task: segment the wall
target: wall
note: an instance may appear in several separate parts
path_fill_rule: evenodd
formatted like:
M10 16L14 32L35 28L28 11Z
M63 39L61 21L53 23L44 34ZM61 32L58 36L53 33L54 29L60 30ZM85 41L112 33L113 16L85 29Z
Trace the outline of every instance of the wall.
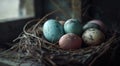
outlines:
M6 46L7 49L7 46L6 45L10 43L8 42L12 42L13 39L17 38L17 37L22 31L23 26L24 26L27 21L31 20L31 18L27 19L25 19L13 21L6 22L4 23L0 23L0 47L5 46Z
M103 19L105 23L109 25L109 27L110 29L113 25L115 29L120 30L119 25L120 27L120 22L119 24L120 18L120 6L119 8L120 4L120 0L92 0L92 4L95 6L96 6L102 10L103 14L102 15L102 19ZM116 27L115 28L115 26L116 26Z

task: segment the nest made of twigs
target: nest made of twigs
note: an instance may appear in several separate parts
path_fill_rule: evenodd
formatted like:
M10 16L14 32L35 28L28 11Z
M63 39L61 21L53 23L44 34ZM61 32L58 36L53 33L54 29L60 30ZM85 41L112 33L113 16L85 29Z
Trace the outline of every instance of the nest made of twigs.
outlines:
M101 45L88 47L76 50L63 50L59 48L58 44L53 44L49 42L44 39L42 33L41 26L43 23L46 17L54 13L55 11L53 12L48 14L44 17L42 19L38 19L32 20L25 25L23 29L23 32L18 36L19 37L15 39L14 42L16 42L15 45L14 45L9 49L1 53L0 56L5 57L11 59L23 60L19 62L22 62L20 63L27 61L31 61L36 63L37 62L42 66L74 66L87 65L91 66L94 62L98 58L102 55L110 48L112 43L116 40L116 34L114 33L113 32L107 40L106 38L106 42L102 43ZM38 22L34 25L33 25L27 29L27 26L32 22ZM14 56L13 54L14 52Z

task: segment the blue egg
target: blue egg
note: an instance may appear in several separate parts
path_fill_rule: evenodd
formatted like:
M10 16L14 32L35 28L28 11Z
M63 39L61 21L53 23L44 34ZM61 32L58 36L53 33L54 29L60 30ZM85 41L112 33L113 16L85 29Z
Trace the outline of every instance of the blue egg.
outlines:
M62 25L57 21L53 19L49 19L51 20L48 20L44 23L43 28L43 34L45 38L49 41L53 43L58 41L60 38L60 37L64 35L64 30Z
M90 28L95 28L100 29L100 26L96 24L92 23L88 23L84 25L83 28L84 31Z
M79 35L81 35L82 31L82 24L76 19L70 19L66 21L64 25L65 34L66 33L73 33Z

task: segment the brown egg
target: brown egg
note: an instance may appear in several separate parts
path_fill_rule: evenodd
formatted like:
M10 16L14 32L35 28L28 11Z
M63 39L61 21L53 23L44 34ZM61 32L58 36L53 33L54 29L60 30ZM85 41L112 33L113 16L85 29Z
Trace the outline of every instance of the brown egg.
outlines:
M72 33L69 33L64 35L60 38L59 43L60 48L67 50L70 49L76 49L80 48L82 43L82 39L78 36Z
M100 20L99 20L95 19L97 20L92 20L87 23L92 23L96 24L100 26L101 30L104 30L102 31L106 30L106 27L104 23Z
M104 33L99 30L95 28L90 28L88 29L83 33L82 38L85 44L86 43L88 45L98 45L102 43L105 39L105 37Z

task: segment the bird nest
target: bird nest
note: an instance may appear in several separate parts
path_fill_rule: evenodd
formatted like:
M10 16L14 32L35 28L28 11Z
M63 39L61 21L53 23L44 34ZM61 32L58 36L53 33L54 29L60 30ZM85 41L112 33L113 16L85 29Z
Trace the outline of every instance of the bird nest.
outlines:
M5 52L0 53L0 56L11 59L22 60L18 62L22 62L19 64L22 64L23 62L32 61L33 63L33 64L37 62L40 66L79 66L81 65L92 66L93 63L101 56L110 49L112 44L117 40L117 36L116 33L111 32L110 34L110 31L107 35L106 41L101 44L97 46L93 46L81 48L82 49L72 50L64 50L60 48L59 47L57 43L58 43L58 42L55 44L51 43L47 41L43 38L42 30L41 29L46 17L54 13L55 12L50 13L45 16L41 19L37 19L29 21L25 26L24 25L23 32L14 40L15 44L9 49L4 51ZM35 24L29 27L28 26L32 23L34 22Z

